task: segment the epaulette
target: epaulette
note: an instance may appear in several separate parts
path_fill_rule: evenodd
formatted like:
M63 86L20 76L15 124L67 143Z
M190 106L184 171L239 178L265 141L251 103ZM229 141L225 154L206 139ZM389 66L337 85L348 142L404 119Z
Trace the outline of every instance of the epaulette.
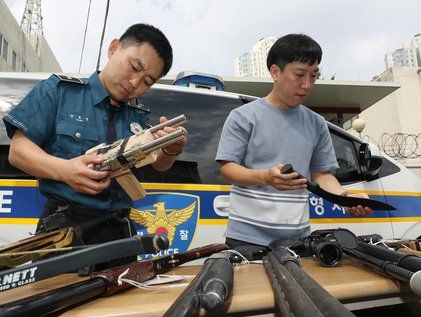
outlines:
M70 83L82 85L86 84L85 83L82 79L75 77L73 77L65 75L53 74L53 75L57 77L60 81Z
M126 102L127 106L134 108L139 111L146 113L146 114L150 114L151 110L147 108L144 104L140 103L138 99L133 99Z

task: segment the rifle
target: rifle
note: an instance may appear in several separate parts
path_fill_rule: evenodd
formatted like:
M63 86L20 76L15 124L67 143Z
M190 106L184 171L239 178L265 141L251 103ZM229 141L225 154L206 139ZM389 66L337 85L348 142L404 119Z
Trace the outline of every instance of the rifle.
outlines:
M229 253L221 253L214 254L206 260L196 277L192 280L188 286L166 312L164 317L184 317L189 316L196 310L202 307L209 313L216 313L220 311L224 303L229 296L231 292L233 284L233 269Z
M44 316L55 313L69 307L101 296L103 297L110 296L125 289L132 287L131 284L124 283L119 286L118 279L121 274L127 272L124 277L140 283L152 278L184 263L208 256L214 253L227 249L226 244L212 244L207 246L196 248L182 253L169 255L155 258L151 260L145 260L139 261L94 273L89 280L83 281L43 293L9 303L0 306L0 316L18 316L28 314L38 316Z
M168 248L169 242L167 238L162 236L149 234L142 236L138 235L130 238L117 240L98 245L88 246L80 250L35 262L15 268L6 270L0 272L0 292L26 285L51 277L73 271L88 266L130 256L136 255L140 253L154 253L164 249Z
M341 206L350 207L361 205L362 206L371 208L373 210L397 210L393 206L377 200L346 196L337 195L327 191L321 188L317 183L307 180L307 190L325 199ZM284 174L296 172L293 168L291 164L285 164L281 169L281 174ZM298 173L299 174L298 178L305 178L304 176Z
M103 171L110 170L110 178L114 178L127 193L133 201L142 198L147 194L131 170L133 168L138 168L155 162L157 158L157 150L183 139L184 134L183 130L179 129L165 136L159 138L155 140L153 134L166 127L177 127L186 123L186 118L183 114L177 117L152 127L127 138L118 140L111 144L102 143L85 152L89 155L95 155L106 159L102 164L92 167L98 171Z
M346 229L336 229L339 234L335 234L338 243L343 250L343 252L355 258L376 271L398 279L405 282L409 282L411 290L417 295L421 297L421 258L414 255L403 254L392 250L389 250L377 245L372 245L358 240L363 240L368 236L363 236L358 238L350 231Z

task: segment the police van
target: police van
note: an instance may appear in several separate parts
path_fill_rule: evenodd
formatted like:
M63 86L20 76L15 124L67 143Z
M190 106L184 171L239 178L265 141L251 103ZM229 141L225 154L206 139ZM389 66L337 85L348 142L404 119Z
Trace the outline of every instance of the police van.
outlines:
M188 120L189 142L171 169L164 173L158 172L147 166L141 169L138 176L148 194L145 198L134 202L132 218L136 223L139 234L158 232L168 234L171 244L165 254L182 252L189 248L216 242L223 242L229 208L229 194L230 186L223 181L219 172L219 165L214 160L223 125L231 110L257 98L223 91L203 89L187 85L177 86L156 84L139 101L140 111L150 112L148 116L152 124L157 124L161 115L172 118L184 113ZM334 173L344 187L353 193L366 192L371 198L385 202L395 207L395 211L375 211L372 215L362 218L350 217L342 207L309 193L310 219L312 230L341 227L348 228L358 235L377 233L388 239L396 238L421 239L421 179L403 166L381 152L373 145L367 143L332 124L328 124L339 167ZM9 140L2 122L0 123L0 246L27 237L34 232L40 213L43 209L45 199L38 190L36 179L11 166L8 161ZM38 81L48 78L49 74L0 73L0 115L4 116L21 100ZM154 221L158 214L160 221Z

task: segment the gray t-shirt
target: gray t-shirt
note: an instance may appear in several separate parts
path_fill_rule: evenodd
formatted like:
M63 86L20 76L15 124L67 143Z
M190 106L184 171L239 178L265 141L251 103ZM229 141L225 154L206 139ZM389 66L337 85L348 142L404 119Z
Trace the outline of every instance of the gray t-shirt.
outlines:
M323 117L301 105L293 109L284 110L269 104L263 99L259 99L233 110L227 118L222 133L215 161L223 161L234 162L251 169L267 169L277 165L291 163L295 169L307 178L311 180L311 172L320 172L329 171L338 167L327 125ZM279 191L271 186L243 186L233 185L230 194L230 210L228 226L225 236L231 238L264 245L277 238L301 238L310 232L309 226L308 195L307 190Z

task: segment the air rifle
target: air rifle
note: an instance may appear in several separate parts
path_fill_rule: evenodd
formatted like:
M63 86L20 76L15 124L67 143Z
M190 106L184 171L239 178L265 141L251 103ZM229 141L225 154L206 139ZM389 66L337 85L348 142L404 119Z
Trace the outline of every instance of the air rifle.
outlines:
M157 150L172 144L182 139L184 135L184 131L180 129L160 138L154 139L154 133L167 127L171 127L175 128L186 123L186 118L183 114L177 117L147 129L127 138L118 140L111 144L107 144L103 143L88 150L85 154L98 156L105 159L103 163L94 167L95 170L100 171L110 170L110 178L114 178L127 193L133 201L142 198L147 194L131 170L133 168L138 168L155 162L157 158Z
M0 272L0 292L26 285L58 275L78 270L83 267L144 253L155 253L161 250L168 248L169 242L167 238L163 236L149 234L141 236L139 235L129 238L117 240L96 245L88 246L82 249L72 252L41 260L15 268L6 270Z
M0 316L19 316L23 315L40 316L44 316L55 313L68 307L76 305L98 297L107 297L133 286L126 283L118 284L119 278L125 272L124 278L132 280L140 283L150 279L159 274L165 273L173 268L190 261L209 256L228 248L225 244L212 244L205 246L189 250L183 253L174 254L155 258L151 260L145 260L139 261L94 273L89 280L83 281L60 288L9 303L0 306Z
M421 297L421 258L414 255L403 254L392 250L389 250L379 245L374 245L359 241L360 240L365 241L367 236L362 236L358 239L352 232L346 229L340 228L333 231L338 244L342 249L344 253L353 257L362 262L369 267L388 276L394 277L405 282L409 282L411 290L417 295Z

